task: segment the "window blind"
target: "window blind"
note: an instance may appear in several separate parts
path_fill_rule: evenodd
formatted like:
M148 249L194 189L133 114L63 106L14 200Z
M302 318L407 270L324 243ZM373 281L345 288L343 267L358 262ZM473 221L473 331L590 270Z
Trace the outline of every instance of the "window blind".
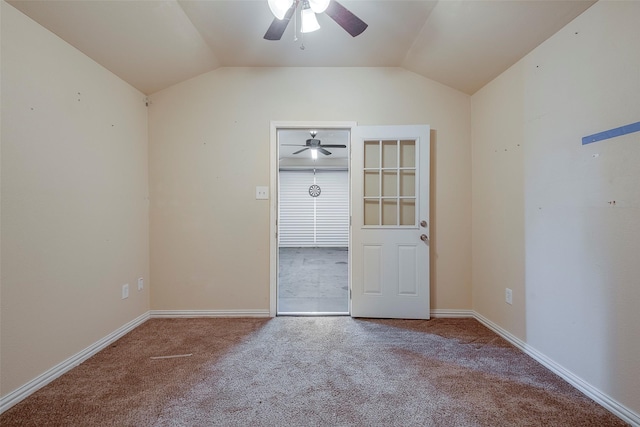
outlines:
M315 178L312 170L303 170L299 171L279 171L279 245L283 247L347 247L349 234L349 196L348 175L347 171L316 170ZM311 197L309 193L309 187L315 183L320 186L321 192L318 197Z

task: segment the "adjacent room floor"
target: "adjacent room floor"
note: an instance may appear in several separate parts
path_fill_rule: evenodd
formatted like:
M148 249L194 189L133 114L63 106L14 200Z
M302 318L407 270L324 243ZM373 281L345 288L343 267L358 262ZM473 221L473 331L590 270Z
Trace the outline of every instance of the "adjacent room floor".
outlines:
M308 313L323 314L349 314L348 283L348 248L279 248L278 314L295 313L299 314Z

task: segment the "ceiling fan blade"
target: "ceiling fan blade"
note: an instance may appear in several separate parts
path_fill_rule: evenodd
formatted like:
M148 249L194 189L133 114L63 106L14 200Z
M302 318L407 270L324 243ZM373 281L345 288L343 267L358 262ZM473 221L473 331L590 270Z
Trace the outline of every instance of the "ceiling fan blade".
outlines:
M293 153L292 153L293 155L298 154L304 151L309 149L309 147L306 147L304 148Z
M289 22L295 11L296 3L294 3L289 9L282 20L275 18L274 19L271 24L264 36L264 39L269 40L280 40L283 34L287 27Z
M355 37L362 33L368 26L367 24L335 0L332 0L325 12L328 15L346 31L353 37Z
M318 151L319 151L325 155L331 155L332 153L327 150L325 150L325 149L321 147L317 147Z
M280 145L285 146L299 146L303 147L307 145L303 144L286 144L284 143Z
M322 147L331 148L346 148L346 145L340 144L322 144Z

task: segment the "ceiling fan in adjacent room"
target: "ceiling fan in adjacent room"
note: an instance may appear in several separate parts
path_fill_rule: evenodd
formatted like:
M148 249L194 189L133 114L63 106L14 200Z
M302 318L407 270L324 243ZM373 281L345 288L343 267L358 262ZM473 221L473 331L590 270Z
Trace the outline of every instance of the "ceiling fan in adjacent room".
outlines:
M359 36L367 27L367 24L335 0L268 0L269 6L275 17L272 23L265 34L263 39L272 40L280 40L290 21L299 6L301 7L300 15L301 21L301 32L305 33L314 31L320 28L315 14L325 13L353 37Z
M342 144L330 144L322 145L320 140L315 138L317 134L317 131L313 130L310 132L311 138L306 140L305 144L281 144L288 146L296 146L305 147L301 149L292 153L294 155L301 153L307 150L311 150L311 154L313 159L317 159L317 155L318 151L325 155L331 155L332 153L325 148L346 148L346 145Z

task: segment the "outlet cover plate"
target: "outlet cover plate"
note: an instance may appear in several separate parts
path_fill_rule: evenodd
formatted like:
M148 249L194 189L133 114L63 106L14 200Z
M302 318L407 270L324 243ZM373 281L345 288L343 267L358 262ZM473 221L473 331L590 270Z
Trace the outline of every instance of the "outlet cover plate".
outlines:
M122 299L125 299L129 297L129 286L128 284L124 284L122 287Z
M512 291L510 288L506 288L505 291L505 302L509 304L512 304Z
M269 198L269 187L265 186L257 186L256 189L256 200L268 200Z

